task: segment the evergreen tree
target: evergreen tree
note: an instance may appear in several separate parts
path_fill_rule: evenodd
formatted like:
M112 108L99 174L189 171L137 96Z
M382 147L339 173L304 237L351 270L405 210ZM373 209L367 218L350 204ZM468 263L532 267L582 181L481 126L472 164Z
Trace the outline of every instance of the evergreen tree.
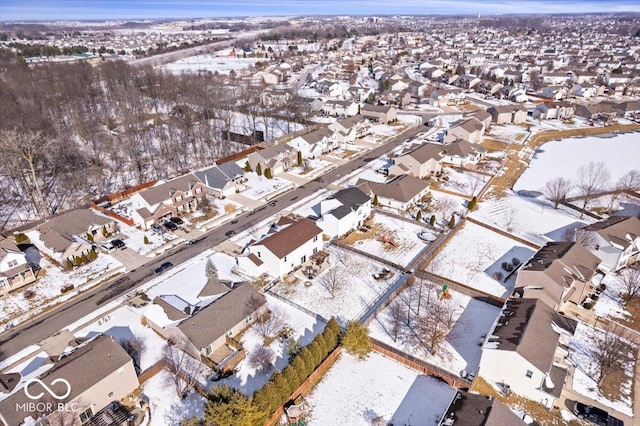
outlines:
M287 402L291 393L289 387L290 385L284 377L282 373L275 373L271 378L273 381L275 387L277 398L277 406L282 405Z
M248 397L239 391L231 388L226 386L216 386L208 396L207 406L205 406L204 421L208 425L224 426L234 424L250 425L254 424L260 419L261 415Z
M422 211L420 210L419 209L416 215L416 219L417 221L421 221L422 219Z
M356 356L360 359L364 359L371 350L371 340L366 327L356 321L350 321L347 326L345 333L342 339L342 343L345 349L351 354Z
M251 172L252 170L251 166L248 160L245 163L244 171L245 170L247 172Z
M207 260L205 273L208 280L217 279L218 277L218 273L217 268L211 258Z
M266 168L264 174L264 176L268 179L272 179L273 177L271 168Z
M295 369L290 365L283 370L282 374L289 386L288 387L289 395L296 391L302 383L304 379L300 377Z
M66 268L69 270L73 269L73 262L69 259L67 259L66 264Z
M374 195L373 201L373 205L377 207L379 203L378 196L376 195L378 194Z
M468 206L468 210L472 211L473 210L474 210L477 204L477 199L475 196L469 201Z
M95 250L92 249L89 253L89 259L92 261L96 260L98 256Z
M320 348L321 349L322 359L320 363L326 358L330 350L329 349L326 340L323 335L322 333L318 334L314 340L317 341Z
M109 234L108 233L106 227L103 226L102 231L102 233L104 237L108 237Z
M309 345L308 345L303 348L303 349L298 357L302 358L303 365L306 367L305 374L307 377L314 371L315 367L312 354Z
M144 244L146 245L150 244L150 241L147 235L144 235Z
M301 356L296 356L290 364L293 369L295 369L298 376L301 380L301 382L305 380L309 375L308 372L309 368L308 367Z
M74 264L77 266L82 265L82 258L78 256L75 256L74 259Z
M297 156L297 165L300 166L301 166L303 162L303 158L302 153L301 151L298 151Z
M87 264L89 261L89 259L86 253L83 253L81 257L82 264Z
M431 226L434 226L436 221L436 219L435 215L432 215L429 222Z
M455 220L455 216L452 215L448 225L450 229L454 227L456 223Z
M269 415L275 411L279 405L279 400L277 396L277 392L274 383L271 381L269 381L261 388L254 393L253 403L258 410L262 413Z
M323 354L323 350L319 343L317 339L313 339L315 340L309 345L311 353L314 369L318 367L320 365L324 358Z
M262 174L262 168L260 163L258 163L256 167L256 171L257 175L261 176Z
M94 242L94 238L92 234L91 233L87 233L87 240L91 242Z

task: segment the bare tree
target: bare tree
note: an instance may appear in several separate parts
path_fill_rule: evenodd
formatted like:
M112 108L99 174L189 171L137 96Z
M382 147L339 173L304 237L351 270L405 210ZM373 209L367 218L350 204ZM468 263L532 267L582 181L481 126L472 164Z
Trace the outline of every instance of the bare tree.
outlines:
M640 191L640 170L636 169L629 171L620 178L617 183L617 187L622 190L636 191Z
M608 185L610 178L610 173L605 163L603 162L594 162L592 161L578 169L577 181L576 185L580 194L583 198L583 204L580 218L583 218L585 212L588 204L598 193L603 191Z
M250 353L248 360L250 366L259 372L263 372L268 370L273 364L275 356L274 351L270 348L266 346L259 346L254 350Z
M590 249L595 248L597 244L597 240L593 232L590 232L578 227L571 227L564 230L563 235L564 240L578 243L583 246Z
M138 373L140 372L140 364L142 351L144 350L143 341L135 337L120 342L121 345L129 355L132 359L135 367Z
M265 339L273 338L283 327L286 324L284 315L279 309L272 309L272 310L258 317L255 322L254 327L259 336ZM246 304L251 312L257 312L263 305L263 299L253 295Z
M603 383L608 374L613 376L617 373L624 371L626 365L632 362L636 344L631 333L621 326L609 321L601 333L594 333L593 339L587 350L589 357L595 362L597 381L600 387Z
M389 322L389 330L394 341L397 341L398 336L403 326L405 318L404 319L405 315L402 304L399 300L396 300L390 304L387 311L387 315Z
M432 300L430 304L426 308L424 314L418 317L418 329L422 337L428 346L430 355L435 355L440 349L455 324L460 312L458 302L452 299L446 300Z
M629 266L623 270L620 274L620 279L623 286L623 290L622 297L625 303L627 303L632 299L640 294L640 267L633 267Z
M319 279L320 284L327 290L332 298L343 288L345 284L345 280L343 275L341 274L341 270L335 265L327 269L326 271Z
M558 208L559 203L565 200L567 195L572 188L572 184L570 180L562 177L556 177L548 181L547 181L543 189L544 194L554 205L554 209Z
M170 340L164 354L166 365L165 369L169 372L170 380L178 396L183 399L193 390L198 382L198 377L203 374L206 370L205 366L186 352L188 344L185 340L180 340L174 341Z

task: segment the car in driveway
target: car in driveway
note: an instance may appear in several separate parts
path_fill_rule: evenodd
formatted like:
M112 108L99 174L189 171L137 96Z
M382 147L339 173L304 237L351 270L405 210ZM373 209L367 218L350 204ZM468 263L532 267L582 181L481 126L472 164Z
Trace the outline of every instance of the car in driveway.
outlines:
M163 223L164 227L171 231L174 231L178 229L178 227L174 222L170 221L167 221Z
M574 414L580 419L583 419L593 424L601 426L624 426L623 421L612 416L605 410L578 402L575 403L573 410Z
M159 275L165 272L173 266L174 265L170 262L164 262L164 263L154 270L154 273Z
M100 245L100 249L104 252L108 254L113 252L116 251L116 247L111 243L113 242L106 242Z
M164 233L165 230L164 229L161 225L154 223L151 226L151 230L156 233L160 234Z
M169 220L175 224L178 225L183 225L184 223L184 222L181 218L177 217L171 217Z
M124 249L126 248L126 244L123 241L119 239L113 239L111 242L111 244L115 247L119 249Z

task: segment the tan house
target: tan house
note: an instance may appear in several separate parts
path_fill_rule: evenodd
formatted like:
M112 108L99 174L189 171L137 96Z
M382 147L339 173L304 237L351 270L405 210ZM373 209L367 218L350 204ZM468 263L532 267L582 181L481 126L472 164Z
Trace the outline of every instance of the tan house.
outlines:
M254 289L250 283L237 283L230 289L226 288L221 296L205 306L191 305L175 295L157 298L144 314L149 326L163 337L181 345L181 349L193 357L210 365L219 370L232 369L244 356L244 349L235 337L254 323L267 309L265 297ZM164 313L163 317L157 313Z
M57 357L50 366L46 364L39 367L38 371L47 370L35 377L29 377L30 372L25 372L26 377L21 377L19 384L10 391L8 396L0 401L0 424L6 426L15 426L23 424L27 419L46 419L44 425L61 426L72 424L85 424L97 413L115 402L120 401L135 391L140 386L132 359L113 337L101 334L90 340L80 344L74 349ZM37 379L51 389L56 395L65 397L55 399L43 390L42 385L31 379ZM63 404L64 408L63 414L58 411L59 404ZM8 389L0 385L0 395ZM29 395L36 396L43 395L35 399Z
M598 257L601 261L601 266L605 269L616 271L640 259L640 218L633 216L614 216L583 227L582 230L590 234L594 237L595 243L594 247L589 249L591 253Z
M421 179L433 174L442 172L442 161L443 157L441 153L443 149L441 145L430 143L425 143L413 148L411 148L399 154L393 161L394 164L389 168L389 174L395 176L406 175L410 175L416 178Z
M527 117L527 109L521 105L499 105L497 106L493 106L487 109L487 112L491 115L493 123L500 124L517 124L525 122Z
M449 129L448 134L455 136L455 137L463 139L471 143L477 144L481 142L485 131L485 127L481 121L473 117L471 117L452 124L451 128Z
M364 117L370 119L371 121L378 122L383 124L387 124L391 122L395 122L397 119L397 111L395 107L391 106L379 105L375 105L365 104L361 109L360 114Z
M486 151L482 146L468 141L464 139L457 138L449 142L449 137L453 138L453 135L450 134L445 137L445 144L442 148L442 163L449 164L460 167L477 165L482 158L484 158Z
M549 242L534 255L519 271L515 282L516 290L526 298L535 298L539 299L555 310L559 309L564 302L572 302L578 304L584 301L593 289L592 278L601 260L591 253L584 247L578 243L572 242Z
M381 183L360 179L356 183L356 187L360 189L378 202L377 206L382 206L387 207L401 211L406 211L412 207L424 197L429 191L430 186L427 182L407 174L396 177L385 183Z
M329 124L328 128L338 133L345 143L355 143L356 140L364 137L370 133L371 125L370 121L368 119L361 116L356 116L338 120L336 122Z
M36 278L32 268L27 262L25 254L19 249L13 238L5 238L0 235L0 294L19 288L34 282Z
M144 229L148 229L151 224L160 224L172 217L185 213L196 211L199 202L205 195L205 186L197 177L190 173L167 182L161 182L152 187L139 192L131 196L132 207L134 211L132 217L135 223L139 225Z
M73 260L77 257L81 257L83 254L88 256L93 246L97 245L107 237L104 236L116 232L116 226L113 219L88 209L77 209L60 214L51 218L31 231L26 232L31 242L42 252L62 265L68 260Z
M252 170L256 171L259 164L263 173L268 168L270 168L274 176L285 171L294 166L297 165L298 151L293 147L287 144L278 144L252 153L248 155L247 160L249 163Z

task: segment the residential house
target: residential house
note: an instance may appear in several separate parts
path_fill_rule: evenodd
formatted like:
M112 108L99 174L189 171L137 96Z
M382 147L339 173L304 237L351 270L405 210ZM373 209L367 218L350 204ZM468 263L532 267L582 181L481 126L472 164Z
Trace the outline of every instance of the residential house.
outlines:
M587 83L576 83L572 86L574 93L574 95L579 97L590 98L599 96L603 96L605 92L605 86Z
M394 177L395 178L385 183L381 183L360 179L356 183L356 187L360 189L371 197L374 197L374 202L377 198L377 205L387 207L401 211L407 211L428 194L430 185L425 181L407 174Z
M526 423L498 399L479 394L475 394L463 391L457 391L452 401L447 410L438 424L438 426L451 426L455 425L474 426L500 425L519 426L525 426Z
M582 104L576 105L575 111L575 115L582 117L588 120L592 119L605 118L611 118L616 116L620 113L619 106L613 103L607 102L601 102L596 104Z
M130 198L134 210L132 217L135 223L139 225L144 229L149 229L150 225L155 223L160 224L169 218L185 213L194 211L197 209L199 202L205 195L205 185L193 174L189 173L172 180L165 182L160 182L154 186L134 194Z
M36 277L31 267L26 260L26 255L18 247L12 237L6 238L0 236L0 294L25 286L35 281Z
M527 117L527 110L521 105L500 105L487 108L487 112L492 116L492 122L498 124L511 124L509 123L517 124L525 122Z
M575 242L549 242L534 255L518 272L515 285L516 291L522 293L525 298L537 298L541 300L553 309L559 310L564 302L582 303L593 289L592 278L601 260L580 244Z
M274 176L285 171L294 166L297 165L298 151L289 145L285 144L278 144L267 148L250 153L247 158L252 170L256 170L259 164L263 173L268 168L270 168Z
M484 157L486 150L479 145L457 137L454 141L445 144L441 153L442 157L442 163L445 163L461 167L465 167L478 164L480 160ZM444 138L446 143L448 138Z
M455 81L455 85L463 89L472 89L473 87L481 82L481 79L475 76L467 75L462 75Z
M474 118L480 121L483 126L483 134L488 130L491 124L492 119L491 114L490 114L485 110L479 110L475 112L465 116L465 118Z
M359 108L358 104L352 101L334 100L329 99L325 101L322 107L322 110L326 115L338 117L348 117L355 116L358 112Z
M302 154L303 158L314 158L338 148L340 145L340 135L327 127L326 127L298 136L286 143Z
M393 159L393 164L389 169L389 174L395 176L406 175L410 175L416 178L422 179L430 175L442 172L442 145L430 143L425 143L409 148Z
M371 129L371 124L369 120L361 116L354 116L338 120L328 126L329 129L339 134L341 140L347 143L355 143L356 140L364 137L370 133Z
M324 79L317 82L316 89L321 93L333 98L337 98L343 95L343 91L342 87L339 83Z
M401 79L393 81L393 79L389 85L389 89L393 91L399 91L397 92L403 91L408 89L409 87L410 80L404 79Z
M439 89L433 90L430 94L430 104L436 107L447 106L452 106L461 105L466 103L466 97L464 91L458 88L445 89L444 87Z
M633 216L614 216L583 227L582 230L592 236L594 240L594 246L589 248L590 252L599 258L601 262L600 266L611 271L616 271L640 259L640 218Z
M236 337L267 312L265 296L255 290L249 282L235 284L231 289L217 283L208 283L207 287L214 287L215 299L204 305L191 305L176 295L170 295L156 299L145 311L145 318L150 327L165 338L178 345L191 356L211 366L217 370L232 370L244 356L244 350Z
M116 226L113 219L88 209L77 209L60 214L49 219L32 230L26 233L36 248L60 264L65 265L68 259L72 261L77 257L88 256L94 246L116 231Z
M318 214L319 219L315 222L329 238L339 237L346 234L351 231L360 227L371 214L372 202L371 197L356 187L344 189L338 191L329 198L320 202L314 209Z
M547 86L542 88L541 93L542 97L554 100L554 101L558 101L569 98L574 95L573 94L570 87L564 86Z
M245 170L232 161L230 161L198 171L193 173L198 180L205 185L206 188L219 197L225 197L236 192L237 184L243 180L245 175Z
M412 80L409 84L408 86L408 90L411 95L415 97L420 98L424 97L429 87L427 84Z
M535 118L542 120L555 119L564 120L572 118L575 112L575 106L567 102L546 102L537 105L532 115Z
M503 87L503 85L499 83L493 81L487 80L482 80L477 84L473 88L476 92L491 96L495 96Z
M131 395L140 386L132 359L114 338L107 335L101 334L84 343L72 342L76 348L55 357L53 363L46 363L37 368L41 373L36 376L28 376L33 373L33 368L25 373L27 377L21 377L20 382L6 398L0 398L0 425L13 426L24 424L29 420L40 419L41 424L60 426L71 424L85 424L101 410ZM65 396L52 401L46 396L35 400L28 395L43 395L42 386L32 380L37 379L48 387L58 396ZM57 410L60 404L69 408L66 416L60 416ZM0 385L0 396L4 389ZM42 360L36 357L35 361Z
M395 107L391 106L365 104L362 107L360 112L362 116L374 122L378 122L384 124L386 124L397 121L397 111Z
M475 144L480 143L484 134L485 128L482 122L474 117L466 118L452 124L450 128L447 133L456 137L460 138Z
M250 275L257 276L265 273L273 277L282 277L308 261L316 253L322 249L322 229L313 221L307 218L296 221L286 218L281 218L266 234L257 240L251 241L236 258L239 267Z
M483 343L478 375L484 379L501 387L504 392L512 392L541 404L549 409L553 407L563 388L568 372L565 362L569 340L575 331L577 322L560 315L540 300L528 298L510 298L506 303L492 329L487 335Z

